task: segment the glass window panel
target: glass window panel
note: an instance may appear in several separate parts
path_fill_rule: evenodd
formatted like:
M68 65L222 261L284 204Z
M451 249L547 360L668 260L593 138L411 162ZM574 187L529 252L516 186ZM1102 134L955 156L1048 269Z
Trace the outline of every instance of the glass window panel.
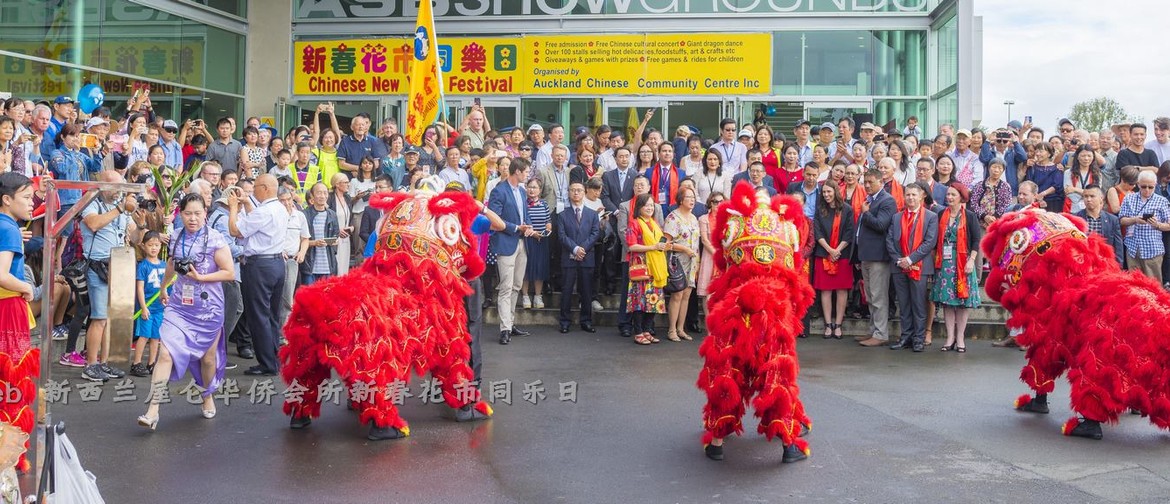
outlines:
M925 95L926 31L845 31L777 32L773 33L774 75L774 93L787 95L875 95L918 96Z
M937 124L953 124L957 123L958 108L957 93L954 89L941 96L937 100L938 116L935 122Z
M898 129L905 128L907 117L916 116L919 120L920 124L924 124L924 119L926 116L926 100L876 100L874 106L875 124L882 125L890 121L894 121Z
M957 17L952 17L940 27L937 33L937 57L938 61L937 84L937 89L943 89L957 83L958 71L958 42Z

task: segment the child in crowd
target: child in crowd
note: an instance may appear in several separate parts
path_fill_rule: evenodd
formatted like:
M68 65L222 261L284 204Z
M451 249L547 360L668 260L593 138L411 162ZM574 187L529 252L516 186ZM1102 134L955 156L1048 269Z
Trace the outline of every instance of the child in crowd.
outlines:
M158 295L163 286L166 263L160 259L162 244L160 233L149 231L144 237L142 244L144 259L137 265L136 282L137 304L141 314L135 321L135 338L134 357L130 372L133 376L145 377L150 375L159 352L160 336L164 307L158 300ZM149 344L149 364L142 364L144 349Z

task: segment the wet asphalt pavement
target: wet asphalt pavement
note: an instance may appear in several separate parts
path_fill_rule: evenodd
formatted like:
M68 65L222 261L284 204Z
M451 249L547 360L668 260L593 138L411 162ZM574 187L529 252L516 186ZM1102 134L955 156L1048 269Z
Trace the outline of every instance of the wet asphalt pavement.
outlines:
M1062 437L1059 426L1069 417L1066 382L1061 380L1051 398L1050 416L1013 412L1012 401L1027 389L1017 378L1024 353L991 347L987 341L971 341L966 355L938 352L941 338L923 354L859 347L850 340L811 339L800 342L803 400L815 426L808 437L813 455L802 463L780 464L781 447L756 434L754 418L745 422L745 436L727 440L725 462L706 460L700 447L702 394L693 386L700 366L697 341L639 347L607 327L593 335L577 330L565 336L545 326L505 347L485 340L485 381L512 380L512 405L496 402L494 419L470 424L454 423L448 407L420 402L421 382L416 378L402 412L412 428L405 440L369 442L364 428L344 405L327 404L308 430L291 431L274 395L272 406L249 404L248 360L228 375L238 380L242 396L209 421L180 397L165 407L156 433L134 424L143 407L148 379L137 378L138 401L114 403L112 382L99 402L83 402L74 389L68 405L55 404L52 419L65 421L85 467L94 473L107 503L505 502L528 503L568 502L779 502L938 503L942 502L1163 503L1170 500L1170 436L1135 415L1106 428L1104 441ZM545 396L534 405L524 399L525 384L542 380ZM577 382L576 402L561 400L560 383ZM55 379L74 378L79 371L54 365Z

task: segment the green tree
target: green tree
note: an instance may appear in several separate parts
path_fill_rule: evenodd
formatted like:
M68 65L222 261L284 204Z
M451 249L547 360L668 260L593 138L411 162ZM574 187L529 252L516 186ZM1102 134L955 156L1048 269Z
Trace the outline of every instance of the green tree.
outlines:
M1107 97L1100 97L1074 104L1068 116L1078 128L1090 131L1098 131L1111 125L1126 122L1129 117L1124 108L1114 99Z

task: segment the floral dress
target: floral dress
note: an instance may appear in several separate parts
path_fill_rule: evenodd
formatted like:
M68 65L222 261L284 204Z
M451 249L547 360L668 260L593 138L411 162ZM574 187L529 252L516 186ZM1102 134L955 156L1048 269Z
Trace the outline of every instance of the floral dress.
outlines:
M673 237L673 241L697 252L700 248L700 233L698 220L692 213L685 213L676 209L666 217L663 228L664 233ZM686 274L688 281L688 287L695 288L698 274L699 262L694 258L682 252L676 252L671 254L678 260Z
M265 165L266 152L264 148L260 147L253 147L245 146L244 149L246 156L247 163L254 165L250 169L250 177L253 179L266 172Z
M977 308L981 303L978 280L978 268L973 268L967 272L968 276L967 284L969 293L967 299L960 299L957 294L958 290L957 277L958 272L957 263L958 220L954 219L947 227L944 238L944 247L950 247L954 252L949 259L944 254L930 294L930 300L950 307L965 308ZM968 223L969 227L974 223Z

